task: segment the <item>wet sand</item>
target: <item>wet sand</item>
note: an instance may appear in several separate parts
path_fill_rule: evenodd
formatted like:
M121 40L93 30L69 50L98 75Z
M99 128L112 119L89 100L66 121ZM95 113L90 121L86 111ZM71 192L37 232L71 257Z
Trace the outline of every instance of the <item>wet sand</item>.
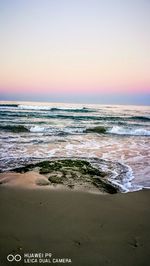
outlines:
M7 262L6 258L8 254L20 254L36 252L45 253L45 252L52 253L52 258L68 258L72 260L72 263L55 263L55 265L94 266L102 266L106 265L119 266L150 266L150 260L149 256L150 252L150 190L145 190L133 193L109 195L101 195L79 192L61 190L37 189L31 189L15 186L0 186L0 265L4 266L9 265L41 265L36 263L32 264L24 264L23 261L16 263ZM44 265L54 265L52 263Z

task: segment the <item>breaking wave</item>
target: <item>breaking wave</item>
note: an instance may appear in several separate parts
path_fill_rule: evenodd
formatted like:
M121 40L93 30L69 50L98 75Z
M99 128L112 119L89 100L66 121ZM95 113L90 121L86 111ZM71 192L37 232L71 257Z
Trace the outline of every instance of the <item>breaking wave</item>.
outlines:
M73 108L51 108L51 111L60 111L71 112L82 113L83 112L84 113L93 112L95 111L91 109L91 110L85 107L81 108L78 109L76 107L75 109Z
M41 106L36 106L32 105L34 106L26 105L20 105L19 104L18 109L25 110L37 110L50 111L54 112L57 111L72 112L93 112L93 110L89 110L91 109L85 107L81 108L71 108L73 107L67 108L59 108L55 107Z
M138 136L150 136L150 131L145 129L133 128L125 128L117 126L113 126L112 128L107 130L107 133L115 134L120 135L131 135L135 136L133 135Z
M30 132L38 132L36 133L40 132L44 132L46 129L45 127L35 126L34 126L30 128Z
M23 132L40 133L45 133L45 132L49 133L53 135L54 134L85 134L89 133L104 134L126 135L137 136L150 136L150 130L145 129L141 128L134 128L128 127L114 126L110 128L111 127L105 126L98 126L89 128L81 127L65 127L61 128L61 127L43 126L37 125L33 126L27 125L26 126L22 125L0 125L0 130L8 132L19 133Z

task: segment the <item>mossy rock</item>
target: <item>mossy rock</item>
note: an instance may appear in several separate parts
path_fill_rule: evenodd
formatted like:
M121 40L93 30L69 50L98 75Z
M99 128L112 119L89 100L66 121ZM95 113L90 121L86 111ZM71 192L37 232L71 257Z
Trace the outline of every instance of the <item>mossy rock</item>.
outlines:
M109 183L108 182L104 182L104 181L97 177L94 177L93 180L93 185L99 188L100 190L103 189L103 191L111 194L116 194L118 191L118 189Z
M34 164L31 164L23 167L19 167L12 170L14 172L21 173L25 173L31 171L32 171L35 166Z
M43 174L48 174L50 171L50 169L48 168L41 168L39 172L39 173L45 175Z
M42 186L46 186L50 185L50 182L49 181L44 179L38 178L36 182L37 185Z
M46 176L51 183L56 184L63 184L73 188L73 186L78 182L80 185L80 181L83 186L87 183L92 185L96 187L101 191L107 192L108 193L113 194L118 192L118 189L109 183L105 177L108 175L106 172L102 171L97 168L92 166L89 162L84 160L70 159L59 159L61 160L44 161L39 163L33 164L28 165L24 167L14 169L13 171L21 173L24 173L30 171L35 170L39 171L39 173ZM45 184L40 184L43 185Z
M57 176L58 175L50 175L52 176L48 177L48 180L52 183L58 184L62 184L63 183L63 179L62 178Z
M68 184L68 187L72 189L74 188L74 185L72 184Z
M0 129L7 131L9 131L15 133L25 132L29 132L29 130L22 125L12 126L14 125L5 125L7 126L3 125L5 126L0 126Z
M42 161L44 162L37 163L36 166L44 168L48 168L50 166L50 162L48 161Z
M85 132L86 133L94 133L105 134L107 130L105 127L101 126L96 126L98 127L90 128L86 129Z

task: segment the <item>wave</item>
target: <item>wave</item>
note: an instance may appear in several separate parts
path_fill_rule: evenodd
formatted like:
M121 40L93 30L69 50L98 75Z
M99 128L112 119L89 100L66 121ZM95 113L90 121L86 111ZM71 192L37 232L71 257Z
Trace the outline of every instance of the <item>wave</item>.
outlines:
M58 119L63 119L80 120L78 121L85 120L104 120L121 119L118 117L113 118L111 117L102 117L96 116L78 115L60 114L56 114L42 113L36 111L38 110L35 110L31 112L27 111L26 113L25 109L23 112L18 112L6 111L2 111L0 112L0 116L3 116L8 117L6 116L15 117L32 117L41 118Z
M143 136L150 136L150 130L148 130L140 128L130 128L118 126L114 126L111 128L107 126L98 126L89 128L81 127L70 127L60 128L44 126L40 126L38 125L34 126L12 125L1 125L0 128L0 130L5 131L7 131L15 133L27 132L36 133L47 133L51 135L55 135L78 134L90 133L107 134L124 135Z
M116 172L116 168L114 172L113 170L113 176L109 179L113 185L119 186L120 190L125 193L132 191L140 190L139 189L139 187L136 188L135 186L134 189L131 182L134 178L133 171L131 167L130 166L125 164L122 162L118 162L117 164L122 167L122 169L119 174Z
M108 134L125 135L146 136L150 136L150 130L143 129L139 128L127 128L118 126L114 126L111 128L103 126L97 126L95 127L87 128L82 132L87 133L93 133L104 134Z
M28 130L32 133L47 133L49 135L64 135L68 132L65 132L65 130L61 130L60 128L49 127L33 126Z
M38 132L36 133L44 132L47 130L45 129L47 128L38 126L34 126L32 127L31 127L29 131L32 132Z
M29 130L25 127L22 125L16 125L18 126L12 125L0 125L0 130L13 132L14 133L25 132L29 132Z
M7 107L6 108L12 107L17 108L18 106L18 104L0 104L0 109L1 107L3 108Z
M135 128L137 129L133 128L126 128L117 126L113 126L112 128L107 130L107 133L115 134L120 135L126 135L141 136L150 136L150 130Z
M148 116L133 116L128 119L138 120L149 121L150 121L150 117Z
M26 110L24 109L17 112L18 111L13 112L13 111L7 109L7 110L0 111L0 117L11 117L9 118L16 117L33 117L38 118L57 119L69 120L84 121L104 121L108 121L112 123L117 122L118 124L121 123L126 123L130 121L135 121L133 120L140 121L142 125L143 124L142 122L146 122L150 120L149 116L110 116L90 115L84 115L84 113L92 112L94 110L90 110L85 108L79 109L69 109L53 108L46 110L44 110L44 106L42 110L38 109L29 110L31 109ZM83 113L83 115L74 115L70 113L72 112L79 113ZM55 111L63 111L67 113L55 113ZM35 105L34 108L36 107Z
M18 109L25 110L50 110L51 108L47 106L36 106L32 105L34 106L30 105L18 105Z
M81 108L71 108L73 107L68 108L62 107L58 108L56 107L40 106L36 106L32 105L34 106L26 105L18 105L18 109L25 110L35 110L50 111L54 112L57 111L72 112L93 112L93 110L91 110L85 107Z
M108 117L103 116L99 116L97 115L93 116L87 115L74 115L60 114L57 114L53 115L47 115L46 117L55 119L59 118L57 119L61 118L59 119L69 119L73 120L84 121L84 120L86 121L90 120L89 121L95 120L93 121L109 121L113 120L113 121L117 120L121 120L123 118L119 117L114 117L106 116Z
M62 128L48 127L32 126L29 131L35 133L46 133L50 134L49 133L53 135L62 136L70 134L82 134L83 132L83 128L77 127L68 127Z
M41 113L41 114L35 111L33 112L27 112L25 111L21 112L17 111L13 112L9 110L3 111L5 110L1 111L0 112L0 118L5 117L11 118L12 120L12 117L20 117L18 118L23 117L30 117L33 118L31 117L40 118L42 117L43 118L47 117L45 118L49 117L44 115L46 114Z
M73 108L51 108L51 111L59 111L72 112L78 113L82 112L80 113L84 112L83 113L93 112L95 111L91 109L91 110L85 107L81 108L78 108L80 109L76 108L75 109Z

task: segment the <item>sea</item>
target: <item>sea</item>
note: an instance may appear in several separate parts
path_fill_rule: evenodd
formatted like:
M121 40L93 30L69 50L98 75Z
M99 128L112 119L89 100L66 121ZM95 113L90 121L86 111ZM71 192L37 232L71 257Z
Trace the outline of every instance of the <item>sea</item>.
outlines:
M0 172L12 170L14 168L26 165L32 162L36 162L53 158L76 158L94 160L100 159L105 170L109 164L109 170L111 169L112 173L110 181L120 186L122 192L129 192L143 189L144 188L150 188L150 106L113 105L83 104L25 102L0 102ZM117 174L116 165L121 165L123 169L121 173L124 177L120 178L120 173Z

